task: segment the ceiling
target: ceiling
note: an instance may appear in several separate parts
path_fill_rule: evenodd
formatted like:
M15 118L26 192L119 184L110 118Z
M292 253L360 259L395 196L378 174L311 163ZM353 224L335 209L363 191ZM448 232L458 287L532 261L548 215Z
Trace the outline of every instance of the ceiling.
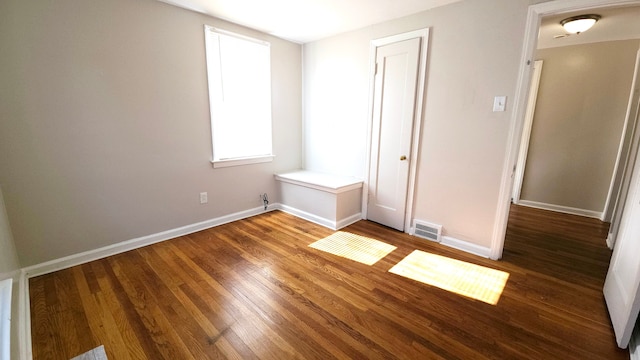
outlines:
M634 7L613 7L594 10L573 12L556 15L543 18L540 29L538 41L538 49L607 41L634 39L640 39L640 6ZM565 35L566 33L560 24L560 21L569 17L583 14L597 14L603 17L590 29L580 34L553 39L557 35Z
M460 1L461 0L158 0L166 3L206 14L267 33L282 38L300 43L304 43L409 15L437 7ZM633 39L640 39L640 6L633 7L614 7L595 10L572 12L547 17L542 20L539 35L538 45L539 49L605 41ZM559 38L553 37L567 34L559 23L563 18L586 13L595 13L603 16L593 28L583 33Z
M300 43L304 43L416 13L455 2L461 0L267 0L158 0L166 3L203 13L264 32L278 37Z

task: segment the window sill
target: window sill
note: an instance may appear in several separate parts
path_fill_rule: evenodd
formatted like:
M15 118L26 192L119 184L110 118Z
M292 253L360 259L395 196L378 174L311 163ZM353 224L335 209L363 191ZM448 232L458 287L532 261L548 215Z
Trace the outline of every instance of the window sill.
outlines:
M219 168L236 166L253 164L260 163L271 162L276 155L264 155L262 156L250 157L242 158L238 158L222 160L212 160L211 162L214 168Z

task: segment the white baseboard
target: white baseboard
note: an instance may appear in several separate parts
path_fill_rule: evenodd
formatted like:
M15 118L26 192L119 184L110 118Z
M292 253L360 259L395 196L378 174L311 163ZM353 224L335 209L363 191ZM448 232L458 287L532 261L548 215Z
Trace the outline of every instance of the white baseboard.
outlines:
M336 222L298 209L284 204L279 204L279 209L282 211L303 219L317 224L334 230L336 229Z
M263 207L255 208L220 217L141 237L128 240L107 246L26 267L21 270L26 279L46 274L82 264L142 247L224 224L257 215L265 212ZM335 230L342 228L360 220L362 217L361 213L355 214L346 218L334 221L305 212L292 207L276 203L268 206L267 211L280 210L329 228Z
M255 208L220 217L154 234L133 239L96 249L72 255L23 268L22 270L15 272L14 277L18 282L18 301L17 308L19 359L24 360L32 359L29 288L28 283L29 278L46 274L75 266L142 247L224 224L257 215L265 212L263 207ZM280 204L271 204L266 211L280 210Z
M340 220L336 222L337 225L335 230L341 229L352 224L361 220L362 220L362 213L358 213L353 215L346 218Z
M613 250L615 244L614 242L613 235L612 233L608 233L606 240L606 243L609 249L612 250Z
M491 253L491 249L487 247L480 246L472 243L447 236L442 236L442 240L440 243L443 245L463 251L486 258L489 258Z
M257 215L265 212L263 207L255 208L177 228L121 242L100 248L72 255L23 268L27 278L38 276L75 266L149 245L217 226L227 223ZM278 204L273 204L268 207L267 211L275 210L279 208Z
M547 210L569 214L588 217L597 219L602 220L603 216L603 212L599 212L595 211L563 206L543 203L533 201L525 200L519 200L518 205Z
M343 219L336 221L324 218L310 213L287 205L281 204L277 204L279 210L290 214L303 219L317 224L328 228L333 230L337 230L347 226L356 222L362 219L362 214L358 213Z

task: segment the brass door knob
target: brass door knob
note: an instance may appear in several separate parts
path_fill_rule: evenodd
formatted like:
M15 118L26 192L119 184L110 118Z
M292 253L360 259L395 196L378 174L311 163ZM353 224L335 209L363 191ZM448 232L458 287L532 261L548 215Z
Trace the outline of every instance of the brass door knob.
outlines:
M402 161L406 160L406 156L402 155L400 158L401 162Z

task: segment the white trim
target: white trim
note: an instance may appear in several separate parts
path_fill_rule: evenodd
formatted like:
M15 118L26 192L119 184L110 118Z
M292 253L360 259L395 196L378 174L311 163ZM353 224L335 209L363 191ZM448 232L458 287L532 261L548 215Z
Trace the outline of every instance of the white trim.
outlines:
M207 229L235 221L240 220L264 213L264 206L251 209L220 217L149 235L72 255L23 268L20 274L27 279L61 270L135 249ZM362 214L358 213L336 221L329 220L286 205L276 203L268 206L267 212L275 210L280 210L309 221L336 230L345 227L362 219Z
M275 155L264 155L260 156L251 157L243 158L239 158L219 160L212 160L211 162L214 168L220 168L236 166L252 164L261 163L272 162Z
M525 27L525 31L523 49L520 60L520 69L517 82L516 90L513 102L513 114L514 120L510 122L509 134L507 140L506 155L504 161L497 208L494 223L494 227L491 242L491 247L490 258L496 260L502 257L511 200L513 185L513 170L517 161L518 151L526 108L526 97L529 86L528 79L531 68L530 63L536 44L540 19L534 10L534 6L530 6L528 11L527 22Z
M12 279L15 281L19 278L21 270L19 269L13 271L2 273L0 273L0 281L3 280L11 278Z
M469 242L461 240L448 236L442 236L440 244L456 249L486 258L489 258L491 252L490 248L482 246Z
M10 360L11 353L10 349L11 345L12 311L12 294L13 278L8 278L0 281L0 360Z
M613 6L635 5L639 5L640 1L636 0L556 0L552 2L548 2L530 6L540 17L557 14L560 14L573 11L594 9Z
M361 188L363 184L362 180L354 177L346 176L340 176L315 172L306 170L298 170L298 171L276 174L275 179L279 181L317 190L334 194L337 194Z
M363 186L363 208L362 210L363 218L367 218L368 193L368 183L370 180L370 170L372 138L373 106L374 104L376 48L382 46L415 38L421 38L420 56L418 72L418 81L414 114L409 174L407 196L405 208L404 232L409 234L413 215L413 206L415 194L416 176L420 149L419 148L421 135L425 88L426 88L427 65L430 28L421 29L372 40L370 47L369 101L368 126L368 144L367 149L366 180Z
M637 87L640 82L640 49L636 54L635 64L627 107L623 128L621 135L615 164L610 183L610 185L603 212L603 221L611 222L617 201L619 200L620 191L623 186L624 180L624 173L627 171L626 166L630 159L637 155L632 153L634 142L638 111L638 100L636 96L638 90ZM627 138L629 144L625 144Z
M629 104L627 111L624 132L629 131L629 142L622 168L614 170L614 174L621 170L619 185L615 193L615 202L609 204L605 208L605 221L612 223L609 228L611 240L607 245L612 249L614 248L617 235L621 222L622 215L627 198L631 180L632 170L638 158L638 149L640 141L640 129L638 124L640 119L640 100L634 95L640 88L638 84L640 77L638 64L640 56L640 49L636 58L636 67L634 70L634 83L631 90ZM621 145L626 141L622 140ZM607 210L611 210L610 214ZM613 205L612 209L609 208Z
M210 116L212 148L212 163L215 168L270 162L273 158L273 128L271 80L271 48L270 43L266 41L204 25L205 55ZM228 123L231 119L225 115L228 111L234 111L239 106L233 92L224 92L229 86L223 86L223 64L226 60L233 61L234 55L248 56L252 58L255 70L259 73L251 78L251 95L257 104L252 105L258 109L246 115L250 115L253 128L250 130L252 134L259 130L261 136L256 148L250 149L248 156L239 157L235 151L231 151L235 155L221 151L220 139L228 138L229 134L219 133L215 129ZM225 42L230 38L253 44L250 53L235 54L231 55L233 46ZM236 75L240 72L234 71L230 78L224 80L236 85L245 83L249 79L245 78L236 79ZM228 129L231 135L237 135L237 129ZM240 130L246 132L247 128Z
M615 243L614 238L614 234L611 232L609 232L607 236L606 241L607 247L611 250L613 250Z
M369 83L368 85L369 89L368 100L367 127L365 169L365 181L363 182L362 195L362 211L363 219L368 219L369 183L371 164L371 156L373 123L375 94L376 55L376 46L370 43L369 56L369 77L368 75Z
M360 188L362 187L362 181L360 180L356 183L350 185L337 188L334 188L312 183L303 181L295 180L280 176L276 174L276 180L283 182L292 184L304 187L318 190L334 194L337 194Z
M205 26L205 30L211 32L221 34L228 36L238 38L247 41L253 42L261 45L270 47L271 44L267 41L258 39L248 36L233 32L208 25L203 25Z
M519 154L515 170L513 190L512 200L516 205L520 200L521 193L524 176L524 173L529 146L538 93L543 64L543 60L535 60L534 65L530 88L527 103L524 126L523 128Z
M6 349L9 351L9 357L6 359L10 359L12 354L16 353L20 354L22 347L22 343L19 336L22 322L22 317L20 312L21 306L17 303L13 303L14 299L14 294L19 297L21 292L20 283L19 284L23 272L19 269L12 271L0 274L0 280L5 281L9 281L10 279L12 289L10 293L11 309L10 315L11 317L11 321L8 333L10 337L16 330L18 335L17 339L17 343L10 343ZM2 340L3 344L0 348L0 360L4 360L5 358L3 358L5 349L4 338ZM3 288L4 287L0 286L0 293ZM21 360L26 358L19 356ZM4 332L2 336L6 335ZM11 350L12 348L18 350Z
M636 324L636 327L634 331L630 340L629 347L630 356L630 360L640 360L640 329Z
M290 206L282 204L278 204L277 208L282 211L303 219L328 228L332 230L337 230L352 224L362 219L362 214L358 213L337 221L330 220Z
M358 213L337 221L335 230L338 230L357 222L363 219L362 214L363 213Z
M23 269L18 280L18 303L17 316L18 325L17 323L18 334L19 358L22 360L27 360L32 359L32 349L31 328L30 305L28 278L26 273Z
M499 194L498 199L498 205L494 222L494 229L491 240L491 251L490 258L496 260L502 257L507 225L513 185L512 173L518 156L519 143L521 138L524 119L524 113L526 109L526 101L530 80L529 76L530 66L526 63L531 61L536 48L538 32L541 19L544 16L569 12L575 10L586 10L610 6L627 5L640 5L640 0L557 0L529 6L520 62L520 67L513 104L514 109L508 135Z
M107 246L49 261L24 268L23 270L28 278L35 277L89 262L135 249L210 228L231 222L243 219L260 214L265 212L264 207L257 207L255 208L216 218L153 234L121 242ZM274 204L269 206L267 211L275 210L278 207Z
M336 225L335 222L330 220L310 213L284 204L279 204L279 209L282 211L303 219L334 230Z
M533 201L525 200L521 200L518 205L539 209L552 211L569 214L594 218L601 220L602 216L602 212L598 212L596 211L576 208L558 205L544 203Z

